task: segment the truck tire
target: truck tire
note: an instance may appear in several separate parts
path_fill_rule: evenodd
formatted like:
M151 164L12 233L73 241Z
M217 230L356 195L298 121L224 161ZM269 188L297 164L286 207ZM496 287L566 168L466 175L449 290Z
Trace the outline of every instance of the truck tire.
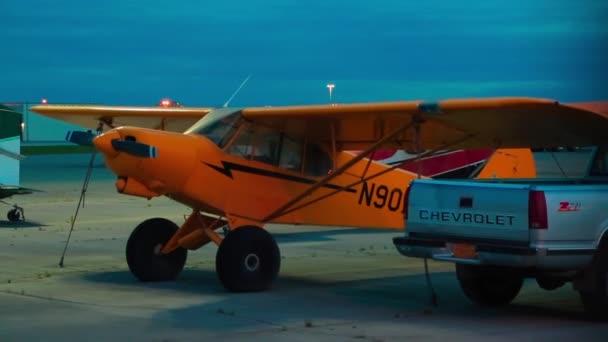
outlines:
M559 288L566 284L566 280L560 278L548 276L540 276L536 278L536 281L539 286L540 287L545 290L551 291Z
M608 320L608 239L604 239L597 251L589 270L591 282L591 288L585 289L579 291L582 302L586 312L590 315L591 318L604 321Z
M461 264L456 264L456 274L461 287L464 293L470 300L476 304L484 306L503 306L509 304L518 294L523 284L523 276L508 268L492 266L484 266Z

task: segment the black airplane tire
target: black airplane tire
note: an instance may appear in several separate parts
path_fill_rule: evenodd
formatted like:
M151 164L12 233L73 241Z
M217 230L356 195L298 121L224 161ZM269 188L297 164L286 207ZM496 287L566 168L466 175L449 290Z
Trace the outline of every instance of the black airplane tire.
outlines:
M593 280L592 289L582 290L579 291L580 297L586 312L589 316L592 319L600 321L608 321L608 239L605 239L601 244L595 255L589 270L593 273L591 277Z
M518 294L523 284L523 276L511 270L501 267L471 265L465 264L456 264L456 274L461 287L466 297L476 304L483 306L503 306L509 304Z
M216 260L216 272L222 285L230 292L254 292L268 290L276 278L280 268L280 252L277 244L271 234L262 228L253 226L243 226L230 231L221 243L217 251Z
M11 222L14 222L23 220L23 215L21 211L19 209L15 208L8 211L7 215L7 219Z
M133 275L139 280L145 282L175 280L184 267L187 257L187 250L180 247L168 254L161 254L160 251L164 245L168 242L178 229L178 226L172 221L162 218L153 218L142 222L132 232L127 242L126 251L126 257L128 266Z

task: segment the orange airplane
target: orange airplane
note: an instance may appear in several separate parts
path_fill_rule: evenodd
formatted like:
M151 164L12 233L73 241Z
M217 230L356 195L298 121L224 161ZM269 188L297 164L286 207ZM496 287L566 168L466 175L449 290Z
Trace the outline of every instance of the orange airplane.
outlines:
M402 163L389 166L378 163L367 157L382 149L418 151L418 156L405 162L416 166L417 161L438 151L479 148L516 148L496 151L480 175L484 177L535 177L533 157L527 147L590 145L605 140L608 122L591 104L564 105L552 100L528 98L492 98L424 102L420 101L275 107L226 108L74 106L42 105L31 108L34 112L102 131L105 127L110 129L96 136L92 133L72 132L68 140L80 143L92 143L103 154L107 167L117 175L116 188L119 193L147 198L166 196L192 208L192 212L181 227L164 218L152 218L139 224L130 236L126 247L127 263L132 273L143 282L175 279L184 267L188 250L195 250L211 242L219 246L216 257L216 271L222 284L230 291L258 291L268 289L280 270L280 252L275 240L263 227L267 223L279 223L403 229L403 212L408 184L418 174L399 169ZM224 230L224 237L217 233L218 228Z

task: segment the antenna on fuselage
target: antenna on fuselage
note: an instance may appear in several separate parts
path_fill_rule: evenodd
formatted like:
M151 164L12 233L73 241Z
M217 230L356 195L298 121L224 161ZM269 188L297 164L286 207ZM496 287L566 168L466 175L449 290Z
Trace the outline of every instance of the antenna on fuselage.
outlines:
M244 80L230 97L223 105L222 107L226 108L232 100L238 93L248 81L251 77L253 75L249 74Z

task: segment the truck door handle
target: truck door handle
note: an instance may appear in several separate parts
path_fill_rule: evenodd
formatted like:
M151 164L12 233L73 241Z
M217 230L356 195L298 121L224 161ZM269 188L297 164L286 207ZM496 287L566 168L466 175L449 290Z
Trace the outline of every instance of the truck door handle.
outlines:
M473 198L471 197L461 197L460 200L459 207L462 208L472 208L473 204Z

